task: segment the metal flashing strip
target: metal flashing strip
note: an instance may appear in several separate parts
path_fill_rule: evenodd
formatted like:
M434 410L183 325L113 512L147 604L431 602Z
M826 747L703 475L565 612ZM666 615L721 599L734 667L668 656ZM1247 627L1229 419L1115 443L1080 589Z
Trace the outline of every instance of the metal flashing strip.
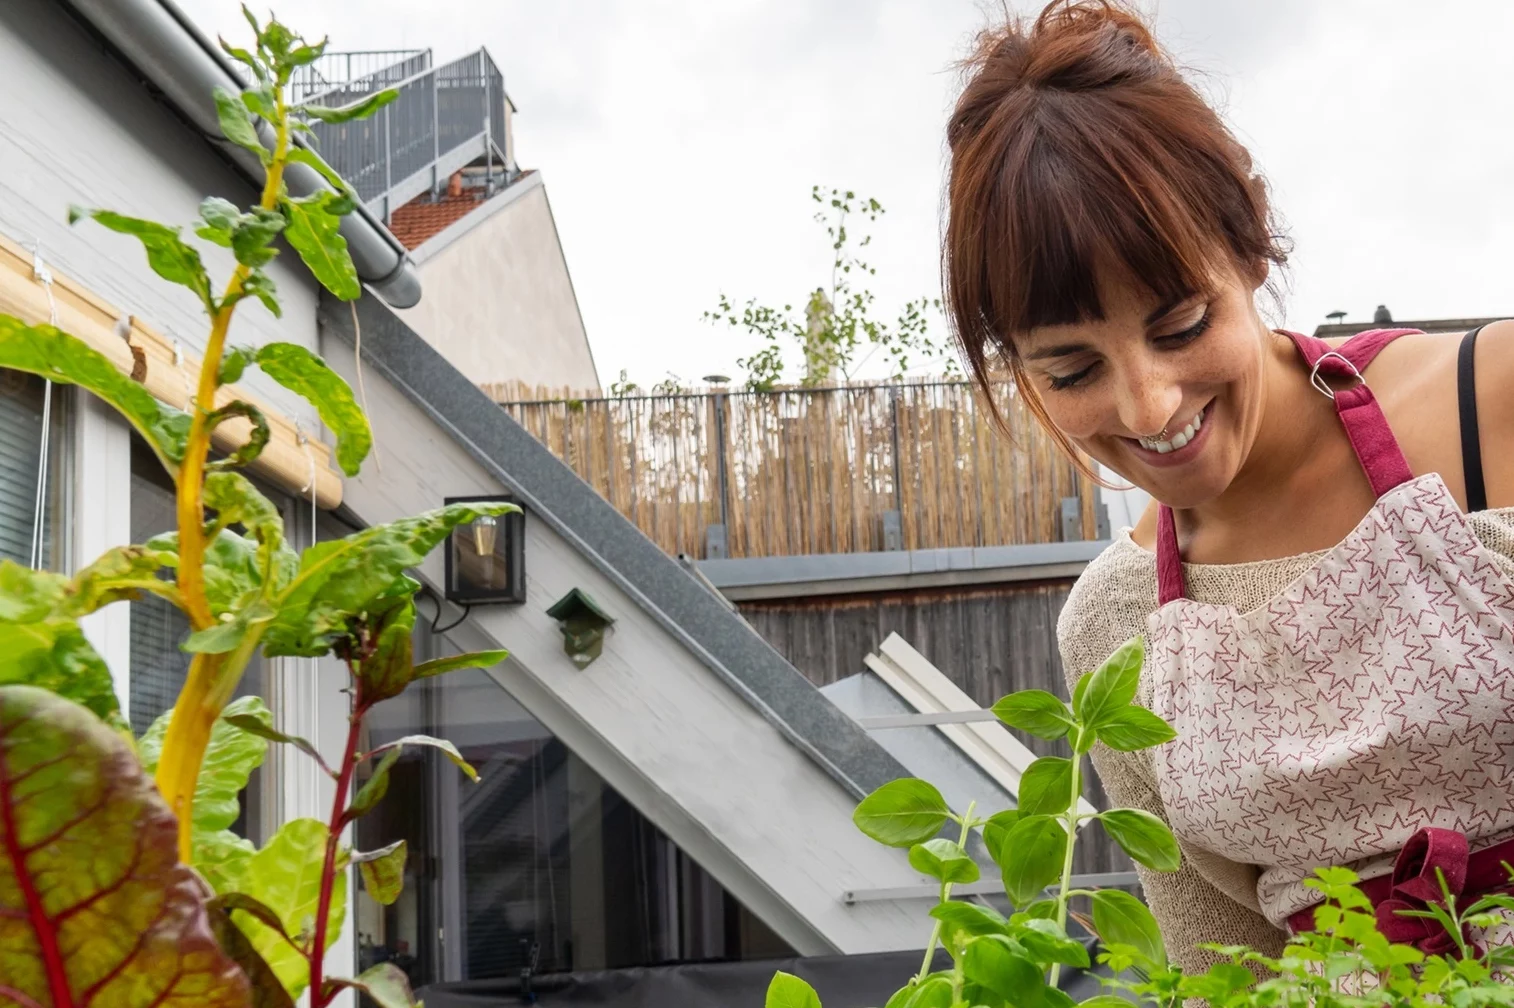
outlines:
M939 899L941 886L934 883L918 885L844 891L841 902L850 905L858 903L892 901L912 899ZM1127 887L1140 885L1136 872L1124 872L1094 873L1070 876L1071 886L1082 889ZM954 885L952 891L954 896L970 896L1003 895L1004 889L1002 881L983 880L978 882Z
M938 723L937 728L986 773L1011 795L1018 795L1021 777L1038 757L1001 723L985 724L978 704L896 633L892 633L876 651L865 658L864 663L917 712L928 715L969 714L974 716L964 722ZM1079 812L1091 814L1097 811L1086 799L1080 799Z
M533 516L560 534L781 732L857 798L909 772L824 696L728 605L662 550L377 299L365 298L356 303L362 327L364 359L509 489L521 497ZM324 329L351 344L354 336L349 307L322 293L320 319Z
M1093 558L1110 544L1106 540L1094 540L1006 546L700 560L700 569L727 597L738 601L962 585L1076 578Z
M991 710L979 709L978 710L900 715L885 715L856 718L857 723L867 730L872 730L993 721L998 720Z

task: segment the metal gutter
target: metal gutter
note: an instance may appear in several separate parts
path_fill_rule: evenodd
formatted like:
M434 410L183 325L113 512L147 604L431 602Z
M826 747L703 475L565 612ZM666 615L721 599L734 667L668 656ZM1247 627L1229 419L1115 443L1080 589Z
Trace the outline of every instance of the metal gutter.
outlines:
M696 561L700 572L729 600L740 601L1047 580L1075 579L1088 563L1110 544L1105 540L985 547L720 559Z
M212 94L216 85L238 89L244 86L231 61L169 0L65 0L65 4L103 36L201 135L259 187L265 175L255 155L225 140L220 131ZM402 245L367 208L361 207L342 219L341 228L360 279L393 306L404 309L418 303L422 294L419 276ZM330 187L317 171L305 165L290 164L284 175L290 193L299 197Z

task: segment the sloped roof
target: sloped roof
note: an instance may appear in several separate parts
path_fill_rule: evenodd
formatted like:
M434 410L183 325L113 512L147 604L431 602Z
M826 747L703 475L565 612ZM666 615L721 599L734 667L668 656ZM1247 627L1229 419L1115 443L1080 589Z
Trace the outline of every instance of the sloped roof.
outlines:
M420 196L391 213L389 229L408 250L414 250L426 241L463 217L486 200L481 192L465 192L459 196L444 195L434 199L428 194Z

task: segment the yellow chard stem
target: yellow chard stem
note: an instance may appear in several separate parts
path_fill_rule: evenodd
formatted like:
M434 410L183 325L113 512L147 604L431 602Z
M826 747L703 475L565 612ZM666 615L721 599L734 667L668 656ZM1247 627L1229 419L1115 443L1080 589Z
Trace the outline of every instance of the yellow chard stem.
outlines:
M206 544L204 527L203 482L210 445L209 415L213 410L227 334L250 269L239 263L231 274L212 321L199 376L184 459L178 474L176 505L179 539L178 585L192 628L198 632L216 622L206 595L203 566ZM187 679L175 705L166 734L155 779L161 794L178 818L180 860L188 862L191 856L193 795L212 728L252 653L244 646L230 655L195 655ZM282 196L284 171L289 141L288 108L279 93L274 125L276 141L259 204L264 210L274 210Z

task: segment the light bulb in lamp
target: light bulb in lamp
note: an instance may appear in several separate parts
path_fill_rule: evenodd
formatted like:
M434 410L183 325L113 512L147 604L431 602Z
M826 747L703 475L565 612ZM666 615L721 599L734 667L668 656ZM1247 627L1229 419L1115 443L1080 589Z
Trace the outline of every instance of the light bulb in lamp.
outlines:
M486 515L478 518L471 525L473 542L477 555L484 557L492 556L496 545L498 530L498 523L496 517Z

